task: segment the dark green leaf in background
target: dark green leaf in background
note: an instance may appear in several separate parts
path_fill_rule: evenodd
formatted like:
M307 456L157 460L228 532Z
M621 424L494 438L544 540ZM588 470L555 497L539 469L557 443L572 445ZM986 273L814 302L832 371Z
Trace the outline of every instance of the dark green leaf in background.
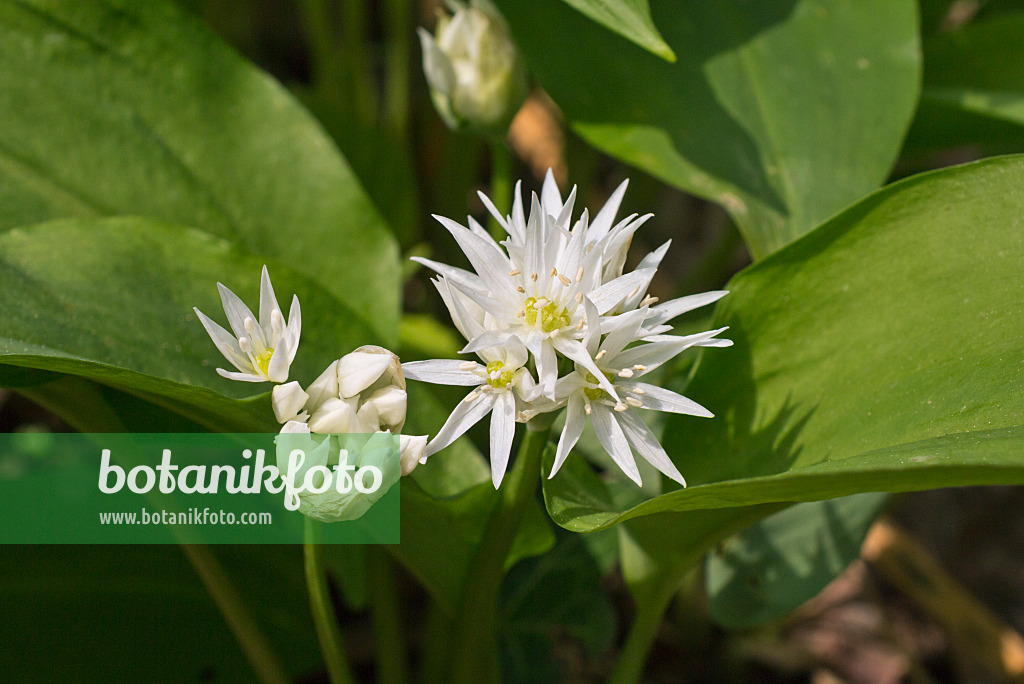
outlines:
M265 431L276 427L267 399L241 399L270 391L268 384L227 381L216 374L215 367L229 367L191 310L194 305L226 326L216 284L219 279L254 309L258 306L259 277L264 261L206 233L144 219L116 218L110 219L72 219L10 230L0 236L0 363L83 376L165 406L213 429ZM303 313L302 340L290 376L307 385L335 358L363 343L372 335L357 316L313 281L271 261L269 269L279 299L286 310L292 293L300 297Z
M144 215L205 230L304 273L362 316L386 344L396 340L399 305L397 247L339 152L314 119L277 83L244 61L202 25L165 0L94 2L16 1L0 4L0 207L0 230L61 217L95 217L119 214Z
M897 155L918 99L920 72L916 3L911 0L793 0L705 2L698 0L654 3L653 19L679 60L672 65L617 38L575 13L560 0L541 0L527 4L498 0L537 78L563 110L574 129L593 145L684 190L717 201L732 214L755 257L764 256L793 240L884 182Z
M672 63L677 59L674 52L665 42L653 22L648 0L565 0L566 3L575 8L595 21L616 32L652 53Z

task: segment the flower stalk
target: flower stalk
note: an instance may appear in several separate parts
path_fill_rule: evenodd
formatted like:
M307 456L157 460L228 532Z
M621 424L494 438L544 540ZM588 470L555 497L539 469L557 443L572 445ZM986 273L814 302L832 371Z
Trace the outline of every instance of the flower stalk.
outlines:
M494 638L499 590L505 573L506 562L529 504L535 494L541 472L541 459L549 437L550 427L539 430L526 430L516 459L503 487L499 491L499 499L488 520L481 543L468 570L455 623L450 660L450 681L454 684L471 684L479 681L478 672L484 665L479 659L493 656L488 650L479 648L481 635L489 635Z
M310 604L316 630L331 684L355 684L350 670L328 589L319 539L320 522L306 516L304 520L305 539L304 544L305 572Z

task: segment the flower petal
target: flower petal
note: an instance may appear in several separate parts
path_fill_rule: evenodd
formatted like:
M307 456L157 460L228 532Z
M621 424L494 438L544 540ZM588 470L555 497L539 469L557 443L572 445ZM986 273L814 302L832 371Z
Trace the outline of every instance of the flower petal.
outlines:
M676 392L647 383L631 382L621 382L620 387L624 393L631 393L635 388L641 391L637 397L644 405L640 408L710 418L714 417L710 411L696 402Z
M287 381L290 364L290 360L294 355L291 349L289 337L283 336L280 341L278 348L275 349L268 365L267 376L270 381L280 383Z
M440 359L436 360L416 361L403 363L402 368L405 378L436 384L459 386L474 386L482 384L484 380L479 373L463 368L468 362L460 360ZM482 371L484 366L477 366Z
M658 441L656 437L646 424L631 410L627 410L616 415L619 424L629 442L638 453L662 473L685 487L685 480Z
M666 301L651 308L648 318L648 323L663 323L689 311L708 305L724 297L729 291L711 291L682 297Z
M294 359L298 346L301 334L301 311L298 296L294 294L289 311L288 320L285 333L285 337L289 340L289 353L288 360L289 366Z
M626 179L616 189L602 208L594 218L589 230L589 242L593 243L602 239L610 230L614 222L615 216L619 209L629 181Z
M596 402L592 406L591 421L600 442L614 461L627 476L639 486L642 486L642 481L628 442L612 410Z
M658 336L647 338L648 343L625 350L616 358L616 362L624 367L640 364L647 367L637 375L646 373L658 367L688 348L695 346L708 346L714 336L726 330L727 326L719 329L686 336Z
M586 420L584 410L584 402L580 394L573 394L568 401L566 412L565 424L558 443L554 462L548 479L553 478L562 465L582 434Z
M249 308L243 303L241 299L225 286L218 282L217 285L221 298L223 307L230 326L236 338L245 337L249 336L244 323L247 318L252 318L255 323L255 318Z
M650 280L656 269L637 269L627 274L617 277L594 290L587 295L597 308L599 313L603 314L611 310L630 295L635 289L644 287Z
M266 331L271 330L271 317L274 310L281 312L278 302L271 283L267 267L264 264L261 275L261 282L259 306L259 325Z
M515 431L515 400L511 391L502 391L497 393L492 413L490 427L490 455L492 482L496 490L500 485L506 471L509 459Z
M250 373L242 373L230 372L217 367L216 372L222 377L232 380L248 382L265 382L269 380L266 377Z
M617 401L619 401L619 396L614 385L610 382L580 342L561 337L553 339L555 348L568 358L581 365L596 378L600 387Z
M276 418L279 423L285 424L294 420L305 405L310 395L303 391L297 380L289 383L276 385L272 392L272 407Z
M461 400L449 417L444 425L428 445L424 453L428 456L438 452L453 442L492 410L496 397L494 393L477 394L475 399L469 401Z
M196 308L193 309L218 349L226 359L240 371L247 372L254 370L252 364L248 358L242 354L236 338L218 324L213 321Z
M563 204L562 199L551 169L550 167L546 173L542 188L541 202L542 207L546 214L554 218L559 216L563 208Z
M367 388L380 378L390 365L392 361L392 357L388 355L363 352L352 352L342 357L339 361L338 370L339 392L341 397L348 398L355 396Z

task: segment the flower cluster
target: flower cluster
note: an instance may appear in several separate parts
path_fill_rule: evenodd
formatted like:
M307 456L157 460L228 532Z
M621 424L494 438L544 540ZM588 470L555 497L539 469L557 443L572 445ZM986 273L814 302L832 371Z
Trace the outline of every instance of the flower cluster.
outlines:
M671 335L670 319L716 301L727 293L720 290L661 302L646 292L670 242L645 256L633 271L624 272L627 251L633 235L652 215L616 217L627 183L622 183L592 220L586 210L573 222L576 188L564 201L549 171L539 197L533 194L528 216L517 184L511 215L503 216L483 193L480 198L508 235L499 245L471 216L466 227L441 216L434 217L454 236L474 271L416 258L439 275L433 280L456 326L468 342L462 353L474 353L480 361L436 360L404 363L407 378L428 382L473 387L426 449L425 455L437 453L489 413L492 480L497 488L507 467L516 422L527 422L541 414L566 409L565 427L559 439L552 476L557 472L581 435L588 417L603 447L628 477L640 485L640 475L632 455L633 449L668 477L684 485L684 479L635 409L647 409L709 417L712 413L686 397L643 381L643 377L691 346L724 347L732 343L716 336L726 328L685 336Z
M225 378L249 382L273 381L272 408L284 435L315 435L365 433L399 433L405 422L407 401L405 380L398 357L386 349L375 346L363 346L335 361L304 391L298 381L286 382L298 347L301 328L299 299L294 296L286 325L265 266L262 272L258 322L251 310L230 290L218 282L218 290L233 335L198 310L194 310L218 349L239 372L231 372L218 368L217 372ZM399 462L385 465L386 486L372 499L357 494L341 495L331 491L319 494L306 492L301 495L300 510L322 521L348 520L360 516L400 475L408 475L422 459L428 437L399 435ZM337 466L341 449L328 449L329 441L313 439L316 445L304 470L316 465ZM389 450L376 447L383 441L369 442L374 448L353 455L359 465L367 458L378 464Z

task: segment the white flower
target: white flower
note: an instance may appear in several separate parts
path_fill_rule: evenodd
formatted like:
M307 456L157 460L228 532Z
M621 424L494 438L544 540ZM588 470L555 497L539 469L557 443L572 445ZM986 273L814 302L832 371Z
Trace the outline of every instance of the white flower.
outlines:
M428 455L444 447L492 410L492 479L497 487L506 466L514 427L509 415L521 423L568 406L568 414L556 461L555 472L578 440L587 414L591 416L603 446L630 477L640 482L630 445L672 479L684 481L654 437L631 409L642 407L711 415L680 395L629 379L642 376L690 346L728 346L731 342L714 338L721 330L684 337L671 336L669 321L682 313L717 301L726 291L702 293L660 303L646 292L670 245L669 241L643 258L635 270L623 272L632 234L651 217L634 214L615 222L626 184L621 184L591 222L587 209L574 222L575 187L564 201L549 170L539 197L534 193L527 218L518 183L510 215L502 216L484 194L480 198L509 235L499 244L471 217L466 227L444 217L434 216L452 234L472 265L472 271L420 258L415 259L440 275L434 281L458 329L468 341L461 353L476 353L488 364L498 360L514 367L520 380L506 388L487 385L476 362L434 361L404 365L409 377L436 383L480 386L455 411L427 449ZM648 391L652 402L645 405L638 395ZM536 384L529 372L536 369Z
M565 425L558 444L554 463L549 477L553 478L581 436L588 415L603 447L628 477L640 485L640 475L632 455L631 447L662 473L685 486L685 481L652 432L636 413L636 409L656 410L705 417L714 417L707 409L679 394L639 380L686 349L696 346L715 347L732 346L730 340L716 338L725 328L684 336L645 336L643 325L648 312L643 308L615 317L599 331L589 329L584 343L595 358L602 376L614 384L621 400L615 399L600 386L596 377L581 366L560 380L556 396L567 405ZM627 347L640 339L648 340L643 344Z
M285 382L298 346L301 328L301 314L297 295L293 298L286 325L271 284L266 265L262 271L258 322L247 306L230 290L221 283L217 283L226 316L233 333L229 332L195 308L196 314L221 353L240 372L230 372L218 367L217 372L224 378L250 382Z
M504 18L488 0L472 0L468 6L456 0L449 0L448 4L454 13L451 17L439 10L434 37L422 28L418 30L422 46L424 71L435 106L447 125L454 130L465 123L483 129L504 130L526 97L528 87L524 63L510 36Z
M408 378L438 384L470 386L475 387L457 406L441 429L426 447L423 459L447 446L490 412L490 456L493 485L498 487L506 471L514 435L517 412L536 395L536 386L530 373L524 366L528 358L527 348L516 337L508 337L505 346L482 349L477 352L484 364L473 361L437 360L406 362L402 367Z

